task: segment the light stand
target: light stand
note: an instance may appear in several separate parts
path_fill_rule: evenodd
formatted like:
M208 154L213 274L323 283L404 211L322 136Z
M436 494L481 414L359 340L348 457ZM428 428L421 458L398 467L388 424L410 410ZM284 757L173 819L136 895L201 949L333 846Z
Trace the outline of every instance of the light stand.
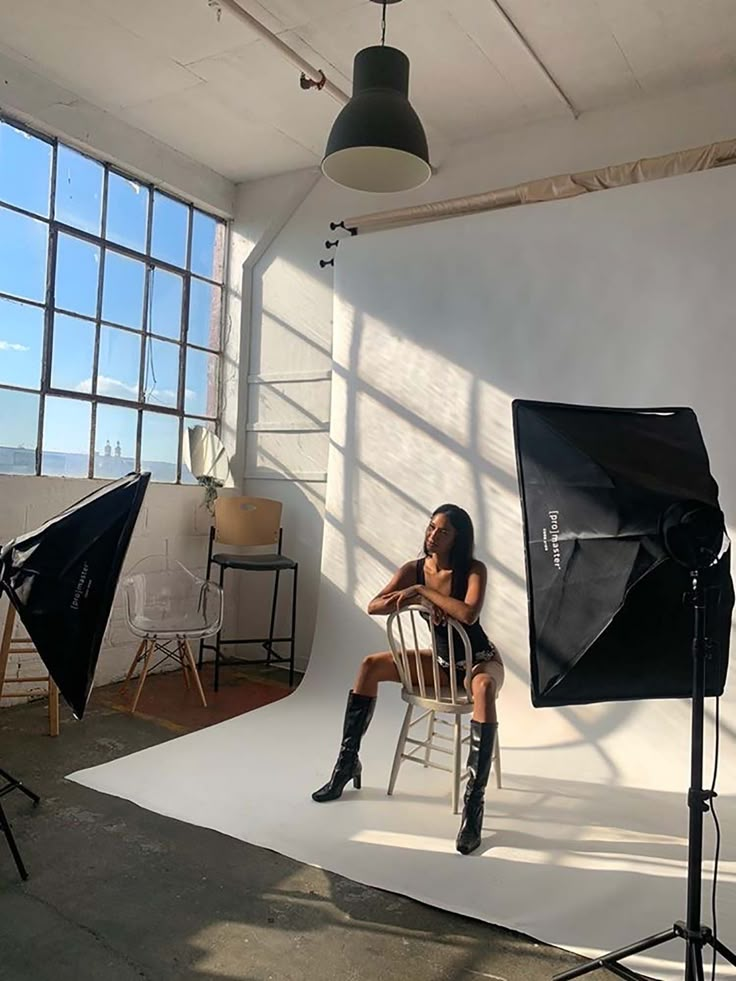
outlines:
M13 835L11 827L0 802L0 827L4 833L21 878L26 881L28 875ZM33 801L35 807L40 803L40 797L26 787L22 782L4 770L0 768L0 775L6 782L0 789L0 799L15 790L19 790Z
M710 946L727 961L736 967L736 954L714 936L711 929L701 923L703 823L703 814L709 810L709 802L716 794L703 788L703 743L706 661L710 655L706 629L707 589L702 585L703 572L717 559L723 537L723 516L719 510L685 505L674 505L664 517L662 531L667 549L674 560L691 568L692 589L683 599L693 608L692 657L693 665L691 746L691 776L688 797L689 816L686 921L676 921L670 929L643 939L586 963L582 966L554 976L553 981L570 981L602 968L627 981L651 981L644 976L622 965L620 961L632 955L643 953L679 937L685 940L685 981L704 981L703 948ZM700 538L694 543L687 535L693 531Z
M82 718L92 686L96 666L122 566L150 478L150 473L132 473L94 492L48 521L39 528L19 536L0 548L0 593L5 592L24 626L32 643L61 694L78 719ZM41 799L17 778L0 768L0 799L18 789L37 805ZM22 879L27 879L28 875L4 811L0 805L0 824Z

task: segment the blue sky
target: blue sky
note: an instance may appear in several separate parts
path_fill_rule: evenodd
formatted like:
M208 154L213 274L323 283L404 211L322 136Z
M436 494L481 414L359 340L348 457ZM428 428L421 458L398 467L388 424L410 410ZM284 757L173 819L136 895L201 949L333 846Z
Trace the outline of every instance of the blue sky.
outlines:
M48 227L41 219L49 217L52 146L0 122L0 200L31 211L40 218L33 218L0 207L0 293L12 294L13 300L0 298L0 384L39 387L44 323L43 310L22 300L44 301L46 291ZM60 232L58 239L56 271L56 307L68 312L55 312L52 360L52 386L90 393L94 367L96 327L83 317L95 317L102 257L100 246ZM98 360L98 393L125 399L138 399L143 317L145 264L110 248L105 252L102 316ZM161 336L147 342L143 387L148 403L175 407L178 383L180 334L184 278L176 273L157 267L152 274L149 302L150 331ZM67 148L58 147L56 219L97 236L101 231L104 167ZM144 252L150 190L111 171L108 184L107 240ZM44 450L85 454L89 449L90 404L62 398L48 398L44 426ZM186 264L188 207L159 193L154 193L151 256L182 267ZM35 447L38 412L38 396L0 389L0 445ZM96 452L102 452L106 441L120 442L124 456L134 455L137 411L113 406L98 407ZM144 413L142 458L176 462L178 425L177 418ZM212 311L218 311L219 289L193 277L191 282L189 342L209 347ZM195 209L192 238L191 272L204 276L217 277L213 264L218 222ZM213 356L190 348L186 363L185 412L206 413L207 371Z

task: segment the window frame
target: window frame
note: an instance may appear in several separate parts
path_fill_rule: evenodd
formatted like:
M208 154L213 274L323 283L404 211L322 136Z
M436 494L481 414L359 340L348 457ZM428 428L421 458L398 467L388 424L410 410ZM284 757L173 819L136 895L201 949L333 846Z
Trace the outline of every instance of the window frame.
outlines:
M218 435L221 427L227 280L231 241L231 222L222 216L201 208L161 187L126 171L117 165L53 136L41 132L0 110L0 122L51 146L51 157L48 216L41 215L0 198L0 208L44 223L48 229L44 299L40 302L0 291L0 298L44 310L40 384L37 389L0 382L0 390L38 395L39 403L34 475L42 475L44 426L47 397L78 400L90 404L90 435L87 479L103 479L94 475L98 405L126 408L137 413L134 469L140 472L144 412L178 418L178 439L175 484L182 484L184 426L187 422L212 427ZM70 150L102 167L100 234L92 233L56 219L58 156L60 146ZM94 317L55 306L58 242L61 234L97 247L100 256ZM90 393L53 387L51 380L53 349L54 318L57 313L90 324L95 332ZM98 384L101 334L105 326L141 337L137 399L124 399L97 393ZM140 330L102 319L106 258L109 252L140 262L144 265L143 304ZM146 215L145 253L107 238L108 192L111 174L133 182L148 192ZM151 255L156 196L166 198L187 208L187 232L185 266L179 266ZM150 343L157 339L176 345L179 360L178 369L176 407L147 402L145 395L146 368ZM176 275L182 279L181 313L178 340L149 331L154 274L157 269ZM217 358L217 378L215 415L201 415L186 410L186 371L190 349ZM220 290L217 348L209 348L189 342L191 284L194 279ZM191 271L194 217L197 212L222 224L222 267L220 279L212 279Z

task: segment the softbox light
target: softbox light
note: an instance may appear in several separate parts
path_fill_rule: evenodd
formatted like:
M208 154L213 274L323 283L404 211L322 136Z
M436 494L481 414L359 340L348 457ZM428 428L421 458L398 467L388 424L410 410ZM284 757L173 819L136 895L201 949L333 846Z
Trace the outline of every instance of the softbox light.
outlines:
M21 535L0 549L0 588L5 590L54 682L77 718L82 718L92 685L97 661L123 562L150 478L150 473L128 475L81 500L34 531Z
M692 693L692 611L682 600L692 584L689 570L666 549L662 525L675 506L688 502L718 509L718 492L695 413L689 408L615 409L514 400L513 419L524 533L529 615L532 702L539 707L616 700L690 697ZM705 694L721 695L726 680L733 592L727 549L700 577L708 597L706 631L711 645L706 667Z

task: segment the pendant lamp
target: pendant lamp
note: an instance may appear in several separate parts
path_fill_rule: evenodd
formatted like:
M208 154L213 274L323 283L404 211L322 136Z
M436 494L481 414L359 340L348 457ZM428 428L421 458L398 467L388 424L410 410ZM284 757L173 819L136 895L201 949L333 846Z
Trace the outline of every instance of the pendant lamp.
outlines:
M383 6L382 43L359 50L354 60L352 97L339 114L332 127L322 165L323 174L336 183L355 190L375 192L395 192L409 190L423 185L431 175L427 140L421 121L408 100L410 61L403 52L385 44L386 5L400 0L372 0Z

